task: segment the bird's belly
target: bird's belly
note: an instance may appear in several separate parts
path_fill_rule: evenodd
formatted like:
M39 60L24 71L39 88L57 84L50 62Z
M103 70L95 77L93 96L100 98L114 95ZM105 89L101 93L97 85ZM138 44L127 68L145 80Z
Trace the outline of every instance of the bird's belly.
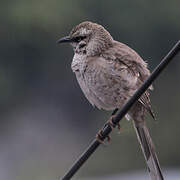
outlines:
M129 97L129 90L122 87L127 87L122 83L126 83L123 79L122 82L117 81L110 76L106 76L108 75L93 69L88 69L88 70L83 73L85 74L79 73L81 72L76 72L76 76L81 88L84 93L86 97L90 102L92 104L96 106L100 109L111 110L122 107L122 105L126 102Z
M131 77L126 70L124 71L120 71L118 75L114 74L111 72L109 72L109 69L113 69L102 65L102 64L99 60L98 62L101 63L101 67L96 62L87 62L85 57L80 55L75 55L73 59L72 65L72 69L75 73L79 84L84 94L91 104L97 106L99 109L112 110L116 108L121 108L122 106L134 92L134 90L130 87L132 87L134 83Z
M98 94L96 90L95 91L96 87L95 85L93 89L92 86L94 84L92 84L86 81L86 80L85 76L82 76L82 74L78 72L75 72L76 76L76 77L81 88L84 94L90 103L94 106L98 107L99 109L112 110L114 109L114 106L108 104L103 99L102 100L103 94L101 98L100 95L98 98L97 94Z
M113 80L108 81L106 78L107 77L100 77L98 81L98 78L92 78L89 84L89 87L94 94L96 95L97 99L101 100L105 106L102 105L101 108L108 110L112 110L118 107L119 108L125 103L126 97L123 90L120 86L120 85L114 83ZM95 105L98 103L97 101Z

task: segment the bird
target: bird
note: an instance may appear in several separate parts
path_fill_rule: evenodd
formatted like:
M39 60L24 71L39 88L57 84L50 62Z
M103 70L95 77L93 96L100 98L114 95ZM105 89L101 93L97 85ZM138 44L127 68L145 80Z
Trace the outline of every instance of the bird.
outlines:
M140 56L137 52L125 44L114 40L110 33L101 25L89 21L85 21L72 28L68 36L59 39L56 43L69 43L72 45L74 53L73 59L71 65L72 70L75 74L78 82L84 94L90 103L97 108L115 112L123 106L147 78L150 74L147 64ZM146 161L151 180L163 180L163 176L158 158L156 153L155 148L145 121L145 115L147 111L154 119L155 117L150 104L150 91L153 89L152 84L147 91L140 97L128 112L125 117L129 120L132 120L135 131Z

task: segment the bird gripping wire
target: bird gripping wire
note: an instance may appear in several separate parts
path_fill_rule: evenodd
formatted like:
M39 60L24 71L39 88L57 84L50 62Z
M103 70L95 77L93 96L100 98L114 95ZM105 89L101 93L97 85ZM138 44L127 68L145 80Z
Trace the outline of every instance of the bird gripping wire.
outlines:
M180 39L169 52L162 60L159 65L158 65L147 79L142 85L128 101L113 118L112 122L115 124L118 124L123 117L125 116L128 111L133 105L141 96L148 88L153 82L167 66L172 59L177 55L180 50ZM94 139L89 146L82 154L72 166L69 170L61 179L64 180L70 180L73 176L87 160L95 151L98 147L99 147L100 143L97 139ZM103 142L105 138L107 138L110 133L111 133L112 129L110 125L106 124L102 129L101 134L102 135L101 139Z

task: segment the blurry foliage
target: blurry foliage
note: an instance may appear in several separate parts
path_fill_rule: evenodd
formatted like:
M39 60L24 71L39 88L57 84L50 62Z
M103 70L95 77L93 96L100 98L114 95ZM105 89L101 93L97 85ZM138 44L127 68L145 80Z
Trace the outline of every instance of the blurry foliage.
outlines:
M179 9L180 3L178 0L168 1L154 1L132 0L120 1L114 0L110 1L96 0L87 1L79 0L54 0L50 1L46 0L16 0L12 1L8 0L1 0L0 13L1 26L0 31L0 93L0 115L3 126L1 126L5 142L8 134L5 130L11 126L11 134L17 131L18 127L22 122L15 118L8 118L8 116L19 108L20 110L28 106L29 101L40 102L48 107L55 107L60 110L65 114L66 119L59 121L60 115L53 122L55 127L60 127L64 124L68 124L67 132L72 131L71 138L76 137L82 139L81 143L87 145L87 138L92 137L102 125L109 115L109 113L104 113L93 109L84 97L71 71L70 66L73 54L72 49L68 46L59 46L55 43L58 38L68 34L73 26L83 21L88 20L102 24L112 35L117 40L126 43L138 52L148 62L151 70L159 63L161 58L167 53L175 42L179 39L180 23L180 13ZM179 122L180 92L180 75L179 71L180 65L178 57L168 68L154 84L155 89L152 95L152 103L158 118L158 123L154 125L148 120L149 126L153 129L152 135L158 150L161 161L164 166L180 166L180 161L179 156L180 146L178 142L180 121ZM106 152L102 153L102 148L97 152L98 163L94 163L97 159L93 158L89 161L89 170L85 168L82 174L94 174L111 173L130 169L134 167L139 168L144 166L142 154L139 151L134 132L131 123L127 122L123 122L124 131L121 136L113 135L114 143L113 147L108 147ZM64 160L65 164L61 163L62 169L70 166L72 159L67 159L67 162L64 154ZM73 157L79 154L78 150L73 151L75 147L71 146L68 151L74 152ZM58 136L65 136L59 133L56 138L58 144ZM51 117L46 123L51 123L52 119ZM111 169L108 165L107 162L111 162ZM34 122L40 120L36 116ZM83 120L86 113L87 119ZM121 155L117 155L121 149ZM59 167L56 167L57 174ZM131 154L133 149L135 154ZM69 152L65 155L69 157Z

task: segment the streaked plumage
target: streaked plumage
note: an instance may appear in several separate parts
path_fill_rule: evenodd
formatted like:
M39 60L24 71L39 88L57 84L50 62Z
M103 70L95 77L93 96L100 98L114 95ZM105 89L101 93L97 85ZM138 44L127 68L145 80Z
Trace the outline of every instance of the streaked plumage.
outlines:
M99 109L112 110L122 107L141 85L150 74L145 61L133 50L125 44L115 41L109 33L100 25L89 22L84 22L74 27L67 39L60 39L59 42L64 42L69 41L72 45L75 53L73 59L71 67L76 76L80 86L86 97L92 105L98 107ZM159 163L154 148L153 144L144 120L145 113L149 112L154 119L154 115L151 109L149 96L149 92L147 90L142 96L134 105L131 109L128 114L133 120L134 127L143 152L145 157L152 180L161 180L163 179ZM152 86L148 89L152 91Z

